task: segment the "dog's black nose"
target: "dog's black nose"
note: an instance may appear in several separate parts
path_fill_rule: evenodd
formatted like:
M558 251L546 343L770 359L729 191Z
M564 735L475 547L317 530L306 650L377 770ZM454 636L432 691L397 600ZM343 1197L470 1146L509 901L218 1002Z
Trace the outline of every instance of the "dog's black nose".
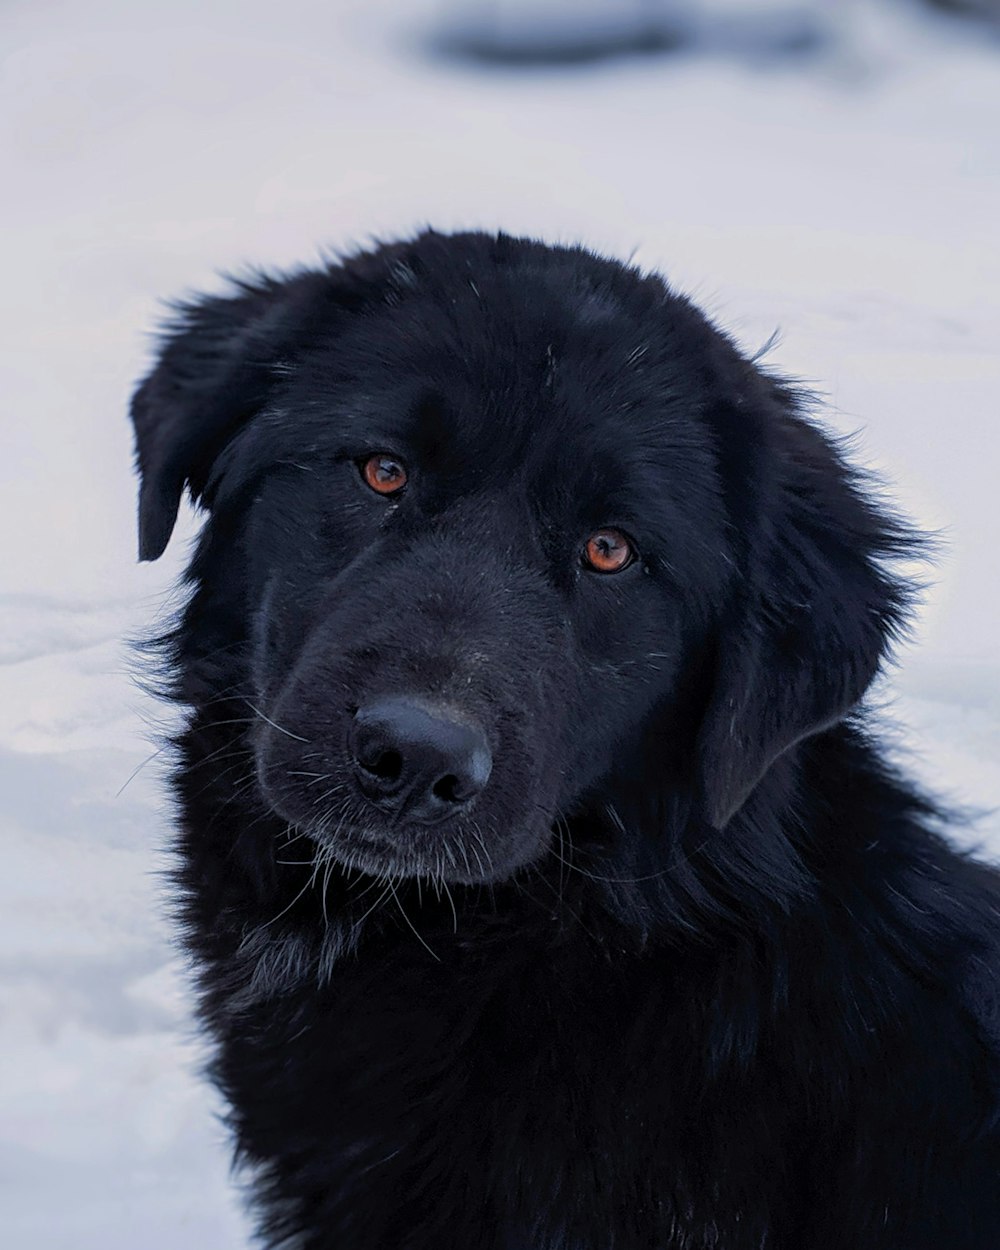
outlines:
M492 769L492 753L483 731L474 725L456 719L445 710L402 697L384 697L359 708L353 722L350 745L357 779L364 794L383 810L393 814L405 811L409 818L428 825L460 811L485 787Z

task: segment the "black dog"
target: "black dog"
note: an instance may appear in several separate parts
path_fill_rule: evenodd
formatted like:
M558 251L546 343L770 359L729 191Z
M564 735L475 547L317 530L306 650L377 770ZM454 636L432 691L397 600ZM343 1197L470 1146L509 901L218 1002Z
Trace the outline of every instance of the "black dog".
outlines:
M347 1250L992 1250L1000 1245L1000 1097L996 875L946 846L935 811L883 763L857 707L905 620L908 592L893 566L915 548L784 385L758 368L660 279L578 250L495 236L427 234L318 271L252 281L184 307L133 407L141 477L141 558L164 551L184 488L209 514L188 574L192 598L164 645L174 697L192 707L176 765L182 916L240 1156L253 1167L263 1240L271 1247Z

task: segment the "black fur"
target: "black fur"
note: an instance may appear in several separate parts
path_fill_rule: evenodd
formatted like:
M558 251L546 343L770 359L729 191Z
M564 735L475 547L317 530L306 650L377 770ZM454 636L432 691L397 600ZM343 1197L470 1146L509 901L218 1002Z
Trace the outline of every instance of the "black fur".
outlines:
M255 280L184 306L133 406L142 481L140 555L151 560L165 549L184 488L207 511L181 622L164 640L173 697L191 706L177 765L179 881L185 939L200 971L202 1017L217 1046L213 1075L230 1103L239 1157L251 1165L264 1244L331 1250L989 1250L1000 1244L1000 1119L996 876L946 845L934 810L883 761L858 705L905 622L907 590L894 566L916 549L788 388L751 362L662 280L584 252L498 236L426 234L311 273ZM353 786L346 742L358 706L400 692L446 706L481 726L493 747L493 775L471 809L430 827L387 818ZM611 525L627 533L639 555L622 573L597 574L580 560L589 533ZM401 497L381 497L364 485L357 464L383 450L405 461L410 477Z

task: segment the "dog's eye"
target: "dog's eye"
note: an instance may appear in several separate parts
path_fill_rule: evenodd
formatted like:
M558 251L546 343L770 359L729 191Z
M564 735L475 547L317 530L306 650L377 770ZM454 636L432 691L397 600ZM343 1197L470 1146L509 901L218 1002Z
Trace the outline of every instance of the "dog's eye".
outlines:
M375 453L362 462L360 467L363 480L372 490L382 495L392 495L401 492L407 483L407 472L403 464L393 456L383 453Z
M583 563L592 570L601 573L615 573L621 571L633 562L636 552L630 541L621 531L609 528L597 531L588 538L583 551Z

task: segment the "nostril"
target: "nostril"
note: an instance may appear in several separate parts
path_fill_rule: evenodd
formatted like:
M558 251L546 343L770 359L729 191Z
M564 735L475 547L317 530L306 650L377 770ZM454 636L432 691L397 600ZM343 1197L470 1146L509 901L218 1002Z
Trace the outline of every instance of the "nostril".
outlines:
M402 755L396 750L387 750L380 753L375 758L363 759L358 760L361 766L366 772L383 781L392 782L398 781L402 773L403 763Z
M438 779L432 787L432 794L437 798L445 802L454 803L462 801L459 792L459 779L451 773Z

